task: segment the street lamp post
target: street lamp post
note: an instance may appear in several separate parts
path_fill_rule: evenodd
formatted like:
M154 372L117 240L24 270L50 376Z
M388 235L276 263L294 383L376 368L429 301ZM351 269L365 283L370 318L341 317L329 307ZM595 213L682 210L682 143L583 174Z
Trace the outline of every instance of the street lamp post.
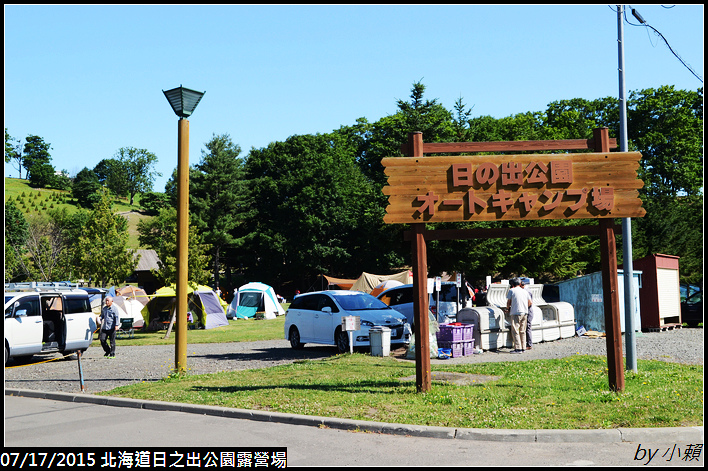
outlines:
M180 87L163 92L175 113L180 118L178 122L178 173L177 240L177 273L176 294L177 298L176 313L175 359L175 371L181 373L186 372L188 292L188 238L189 214L189 122L186 118L190 116L205 93L192 90L185 88L180 85Z
M637 363L635 326L634 319L635 308L634 297L634 281L631 218L622 218L623 265L624 300L626 360L626 369L637 373ZM623 21L624 5L617 5L618 43L619 96L620 129L619 144L621 152L628 152L627 114L626 97L624 56L624 34Z

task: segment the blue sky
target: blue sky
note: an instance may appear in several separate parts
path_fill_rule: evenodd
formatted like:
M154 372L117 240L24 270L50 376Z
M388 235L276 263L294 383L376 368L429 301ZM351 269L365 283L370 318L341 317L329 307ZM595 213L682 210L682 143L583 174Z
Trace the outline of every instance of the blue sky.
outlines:
M472 117L487 115L499 118L529 111L541 111L556 99L618 97L617 15L613 5L531 6L508 5L274 6L121 6L5 5L5 126L12 137L23 139L30 134L39 135L51 144L52 165L73 175L85 167L91 168L123 147L145 148L158 156L156 191L162 191L177 162L177 119L162 92L180 85L207 92L190 119L190 164L198 164L205 143L215 134L227 133L242 149L241 155L296 134L326 133L364 117L371 122L396 112L396 99L408 100L412 83L421 80L426 86L426 99L435 98L450 111L459 97L472 109ZM694 91L703 84L674 57L660 38L646 28L625 25L625 70L627 91L670 85ZM703 79L703 5L632 5L649 24L661 32L678 55ZM5 176L18 177L18 171L6 163Z

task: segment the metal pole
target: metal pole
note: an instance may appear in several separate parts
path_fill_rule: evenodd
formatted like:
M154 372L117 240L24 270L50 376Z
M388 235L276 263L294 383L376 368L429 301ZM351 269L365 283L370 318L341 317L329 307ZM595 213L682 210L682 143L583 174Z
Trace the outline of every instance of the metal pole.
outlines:
M82 393L85 392L84 382L82 368L81 359L82 353L81 349L76 352L77 356L79 373L80 385L80 389Z
M188 300L188 238L189 214L189 121L181 118L178 122L178 197L177 220L177 287L175 351L175 369L177 373L184 373L187 369L187 322Z
M637 373L636 342L634 319L635 306L634 299L634 283L631 223L631 218L622 218L622 233L623 261L625 329L626 361L626 369ZM626 93L624 71L623 9L623 5L617 5L618 43L619 93L620 135L619 143L621 152L627 152L628 142L627 124Z

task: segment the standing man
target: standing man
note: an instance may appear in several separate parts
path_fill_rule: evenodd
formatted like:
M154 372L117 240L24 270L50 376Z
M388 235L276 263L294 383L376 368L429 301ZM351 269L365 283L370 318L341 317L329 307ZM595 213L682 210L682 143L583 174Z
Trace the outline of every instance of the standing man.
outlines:
M110 295L105 298L105 304L100 314L101 328L99 335L99 339L105 352L104 357L113 358L115 357L115 348L116 334L119 327L119 314L118 310L113 304L113 299ZM108 344L108 340L110 340L110 347Z
M528 313L532 303L531 297L528 291L520 287L520 281L517 276L509 281L511 287L507 293L507 308L511 318L511 330L513 338L514 350L510 353L519 354L524 352L527 320Z
M532 349L533 342L532 339L532 330L533 310L533 306L530 306L528 311L526 331L526 350ZM533 305L533 296L527 287L530 283L530 279L526 277L522 277L520 280L520 286L529 293Z

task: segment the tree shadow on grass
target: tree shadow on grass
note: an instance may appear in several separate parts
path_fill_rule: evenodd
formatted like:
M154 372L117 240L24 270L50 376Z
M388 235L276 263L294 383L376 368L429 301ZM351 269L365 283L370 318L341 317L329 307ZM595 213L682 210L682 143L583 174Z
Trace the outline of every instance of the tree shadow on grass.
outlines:
M264 390L268 390L283 389L296 391L301 390L331 392L364 393L383 394L401 394L400 388L412 387L410 385L406 385L395 379L388 379L384 380L366 380L348 384L342 383L327 382L306 384L301 383L250 385L221 387L199 386L195 386L189 389L194 392L204 392L228 394L235 394L243 392L252 392Z

